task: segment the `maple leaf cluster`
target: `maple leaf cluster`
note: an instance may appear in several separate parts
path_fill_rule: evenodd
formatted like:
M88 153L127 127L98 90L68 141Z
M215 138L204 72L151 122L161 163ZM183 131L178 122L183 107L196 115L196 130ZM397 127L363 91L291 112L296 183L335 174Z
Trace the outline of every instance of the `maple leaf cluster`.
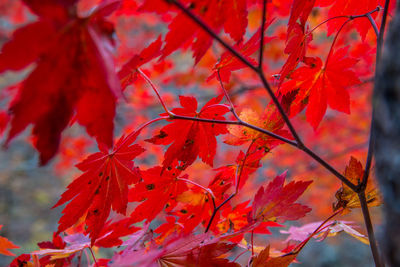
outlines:
M44 0L19 0L8 6L10 19L24 24L8 35L0 54L0 73L29 69L28 75L0 96L0 101L8 103L8 108L0 110L0 135L5 133L5 145L13 146L12 141L32 124L30 141L38 152L41 166L47 164L57 155L62 167L80 161L76 166L82 174L74 178L53 208L65 205L52 241L38 243L39 250L16 257L9 265L66 266L80 263L82 252L89 250L94 258L97 247L113 249L113 257L94 260L96 266L239 266L243 262L256 266L289 266L311 238L324 239L344 231L367 245L367 236L355 230L353 222L332 219L361 206L358 188L363 188L368 206L379 206L382 202L378 190L358 159L352 156L343 174L332 167L306 145L320 139L322 149L339 153L330 136L341 122L344 129L359 126L348 118L354 106L357 121L361 124L367 119L357 117L360 108L355 102L366 97L358 88L373 74L375 62L370 55L375 48L374 24L385 1L337 1L315 0L273 1L249 0L142 0ZM324 220L280 231L289 235L284 249L270 236L262 246L255 244L253 235L271 235L269 227L285 227L285 221L298 221L312 213L308 202L326 177L314 177L310 173L294 180L283 169L300 165L300 159L293 156L293 148L306 153L342 181L342 188L337 191L334 209L324 213ZM88 136L71 137L66 129L75 123L82 125ZM0 237L0 253L13 256L9 249L19 248L4 237ZM88 151L91 136L97 143L98 151L86 156L75 151ZM114 133L118 130L122 136L114 143ZM117 110L117 104L129 110L125 113ZM188 59L186 50L190 50L193 60ZM298 133L304 130L306 136L303 140ZM287 150L290 156L279 156ZM171 94L166 87L175 87Z

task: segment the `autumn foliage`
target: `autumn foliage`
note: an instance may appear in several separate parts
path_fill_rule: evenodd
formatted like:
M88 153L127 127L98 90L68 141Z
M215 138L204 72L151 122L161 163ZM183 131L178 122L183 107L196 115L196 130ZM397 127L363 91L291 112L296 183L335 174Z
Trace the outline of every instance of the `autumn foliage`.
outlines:
M40 166L54 161L57 172L72 168L71 161L81 173L73 178L53 208L63 208L52 241L38 243L38 250L15 257L10 266L74 266L81 262L82 251L91 251L93 266L289 266L312 238L322 240L344 231L367 245L374 234L366 219L365 229L356 230L357 224L363 225L363 218L369 218L368 207L379 206L382 201L374 180L368 148L369 125L371 116L370 99L376 62L375 53L382 47L377 40L384 32L384 21L395 7L386 1L324 0L111 0L1 0L1 14L18 26L12 31L0 29L7 39L0 52L0 74L28 70L28 74L19 82L3 89L0 100L7 105L0 109L0 134L4 134L4 146L13 146L13 141L31 125L30 141L37 151ZM0 253L14 257L18 247L4 237L0 237ZM65 152L76 142L81 142L84 154ZM96 256L97 248L107 248L114 255L107 258ZM362 206L363 215L358 209L351 222L340 217ZM74 123L83 127L80 135L71 135L69 129ZM271 228L280 229L279 237L271 237ZM298 221L297 225L286 229L288 221ZM91 139L97 144L96 152L89 146ZM374 259L376 243L370 243Z

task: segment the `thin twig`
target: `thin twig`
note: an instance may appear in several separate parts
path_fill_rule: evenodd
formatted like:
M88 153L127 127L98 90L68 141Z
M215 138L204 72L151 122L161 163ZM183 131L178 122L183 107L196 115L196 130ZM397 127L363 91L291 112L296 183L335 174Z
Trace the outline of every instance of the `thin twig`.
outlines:
M88 247L91 253L95 266L98 267L98 263L97 262L94 254L91 247Z
M233 261L231 262L236 262L240 256L241 256L245 253L249 251L247 249L237 255Z
M352 20L350 17L349 19L344 22L338 30L333 40L327 57L325 61L325 69L328 64L330 58L333 52L333 48L336 42L341 31L342 31L346 24Z
M309 34L311 33L324 24L330 21L335 19L346 18L353 20L354 19L366 17L369 15L370 16L374 13L380 11L380 7L376 7L375 9L366 13L359 15L354 15L350 16L346 15L337 16L329 18L324 21L320 23L308 32L307 34Z
M177 178L177 180L183 181L187 183L189 183L198 187L210 194L212 198L215 198L215 196L211 189L209 188L207 188L195 182L188 179L182 178Z
M254 139L250 144L247 150L241 165L240 164L239 172L237 176L235 191L235 192L230 195L226 200L222 202L219 206L215 207L215 205L214 204L214 209L207 226L205 230L205 233L207 233L211 225L213 220L214 220L215 216L219 209L223 206L230 200L235 196L238 194L240 181L243 171L245 163L251 148L255 141Z
M332 219L343 211L343 208L339 209L322 222L307 238L300 243L294 248L292 253L297 253L304 248L304 247L313 236L318 233L327 222Z
M215 208L214 209L208 224L205 230L205 234L206 233L208 232L213 220L217 213L219 209L223 206L236 195L234 194L231 195L226 199L218 206Z
M233 114L235 118L239 121L241 120L235 110L233 102L232 102L230 97L228 93L223 84L220 74L220 70L218 68L217 75L218 79L221 87L228 102L230 106L230 110Z
M252 147L256 140L255 138L250 144L248 148L242 161L242 164L240 164L236 182L235 193L236 195L239 191L240 183L246 161L250 153Z
M376 35L377 36L379 36L379 31L377 25L375 21L372 17L370 13L367 13L366 17L367 17L370 23L373 28Z
M251 246L252 258L254 255L254 230L252 230L251 233Z
M137 68L138 73L147 81L152 88L153 90L156 94L160 102L163 107L164 111L169 115L171 115L170 111L169 111L160 95L156 87L152 82L150 78L139 68Z

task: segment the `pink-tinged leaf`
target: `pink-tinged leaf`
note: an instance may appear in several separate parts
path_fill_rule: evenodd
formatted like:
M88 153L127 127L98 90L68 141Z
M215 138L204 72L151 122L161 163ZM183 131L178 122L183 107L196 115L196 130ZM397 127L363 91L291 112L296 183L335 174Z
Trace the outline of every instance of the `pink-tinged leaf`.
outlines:
M335 236L340 233L344 232L352 236L365 244L369 244L368 239L366 236L353 229L356 225L350 221L329 221L324 224L313 236L318 241L322 241L328 237ZM280 230L280 233L285 234L290 234L284 242L295 241L299 241L301 242L305 240L320 226L322 222L315 222L307 224L300 227L292 226L287 230Z

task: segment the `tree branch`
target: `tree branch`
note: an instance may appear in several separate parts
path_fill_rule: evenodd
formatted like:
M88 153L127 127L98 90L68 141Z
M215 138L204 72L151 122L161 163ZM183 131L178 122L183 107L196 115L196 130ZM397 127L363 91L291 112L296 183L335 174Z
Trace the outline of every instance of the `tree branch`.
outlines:
M263 57L264 47L264 37L266 17L267 1L268 0L264 0L263 3L262 15L261 28L261 36L259 52L258 68L262 70Z
M229 51L238 59L244 64L250 68L259 75L261 81L265 89L266 89L280 113L285 122L294 138L296 142L285 138L279 137L281 138L275 137L278 139L285 142L297 147L306 153L318 162L332 173L344 183L348 186L354 191L357 187L353 184L345 177L338 172L330 165L308 148L304 145L290 121L283 108L269 84L264 74L262 69L256 67L249 62L235 49L220 38L204 21L188 9L182 4L176 0L164 0L170 2L176 6L190 18L196 23L212 37L216 40ZM236 124L245 126L254 129L259 128L255 126L238 122L230 124ZM181 116L175 118L186 119L193 119L193 118ZM197 118L197 120L205 122L211 122L203 119ZM268 135L273 136L269 131ZM266 131L262 129L258 130Z
M384 266L382 262L381 263L380 255L378 251L377 243L375 237L372 223L369 212L368 207L367 201L365 195L365 191L361 191L361 192L357 194L361 204L362 212L364 219L365 225L367 229L369 241L370 241L370 246L373 257L376 267L382 267Z

